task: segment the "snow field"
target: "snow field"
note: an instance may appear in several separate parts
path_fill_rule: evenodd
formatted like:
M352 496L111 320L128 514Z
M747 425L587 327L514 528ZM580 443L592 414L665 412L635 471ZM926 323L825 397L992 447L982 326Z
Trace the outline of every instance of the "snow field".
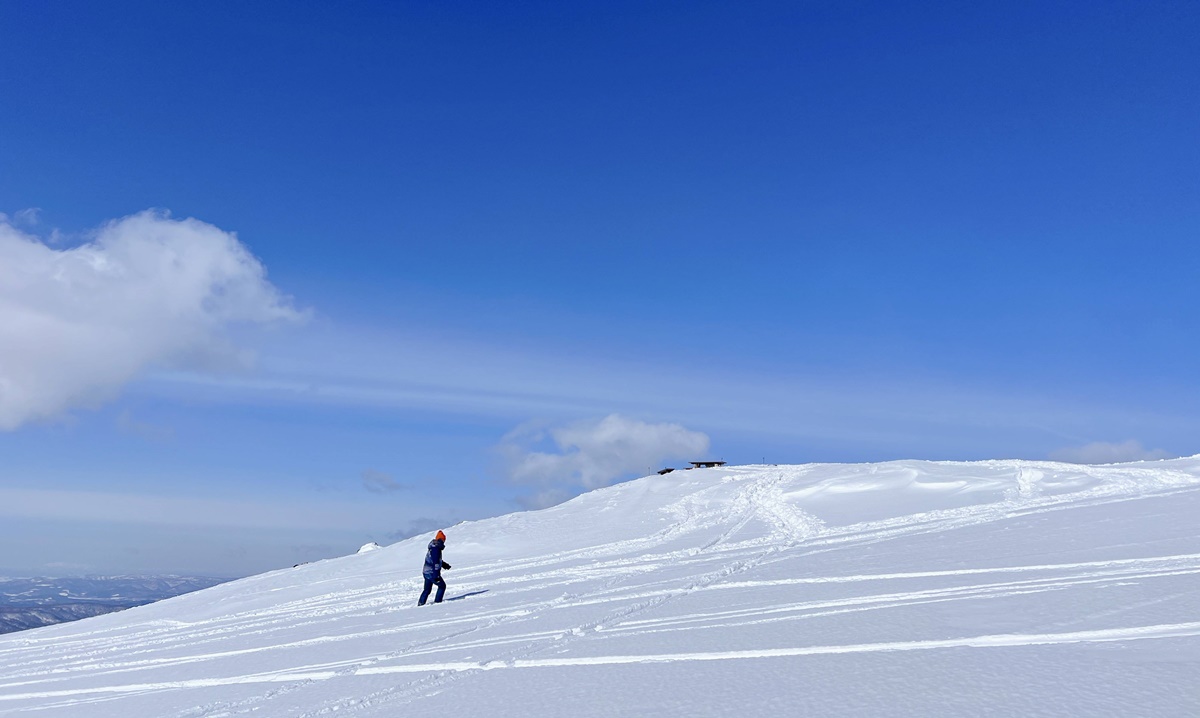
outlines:
M190 718L229 716L394 716L414 710L499 716L731 715L763 710L785 715L1200 715L1200 524L1200 458L1099 467L1012 461L966 463L910 461L868 465L753 466L679 472L608 487L546 511L511 515L447 528L448 602L416 608L426 536L368 552L257 576L129 611L0 638L0 714Z

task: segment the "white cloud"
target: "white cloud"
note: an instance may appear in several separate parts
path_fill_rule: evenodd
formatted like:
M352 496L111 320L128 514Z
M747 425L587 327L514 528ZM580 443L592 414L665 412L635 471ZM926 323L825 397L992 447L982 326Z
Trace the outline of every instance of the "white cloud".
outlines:
M14 213L12 220L14 224L32 227L40 223L40 208L27 208Z
M709 448L709 436L671 423L650 424L614 414L601 419L577 422L568 425L541 429L528 425L517 428L503 439L499 449L507 464L508 476L517 483L541 487L541 491L525 503L531 505L549 505L570 497L569 489L592 489L607 485L625 476L658 468L661 462L672 459L703 457ZM536 446L551 443L555 451L538 451Z
M1067 447L1050 453L1051 460L1083 464L1103 464L1171 458L1171 454L1161 449L1145 449L1138 440L1128 440L1120 443L1096 442L1078 447Z
M194 219L175 220L164 213L148 211L108 223L90 235L90 242L61 250L17 228L7 217L0 216L0 430L11 430L31 420L53 418L74 407L94 405L114 395L121 386L150 367L167 366L197 369L246 361L224 334L235 324L297 320L303 316L266 280L264 267L231 233Z

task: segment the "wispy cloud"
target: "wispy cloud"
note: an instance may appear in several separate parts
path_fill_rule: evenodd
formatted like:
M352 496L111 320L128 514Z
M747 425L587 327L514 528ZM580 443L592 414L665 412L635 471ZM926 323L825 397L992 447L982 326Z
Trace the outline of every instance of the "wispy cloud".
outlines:
M572 492L564 488L548 488L519 496L515 499L518 505L527 510L536 510L550 507L564 502L574 497L579 491Z
M115 421L119 430L124 433L142 438L149 441L160 442L168 441L174 438L174 431L170 427L139 420L135 418L130 410L126 409L120 412Z
M41 209L35 207L20 210L14 213L11 220L14 225L29 227L36 227L40 222ZM5 221L5 216L0 213L0 222Z
M1051 452L1050 456L1051 460L1083 464L1102 464L1171 458L1171 454L1161 449L1147 449L1138 441L1133 439L1122 442L1096 442L1076 447L1067 447Z
M259 529L313 529L381 532L396 524L397 517L429 515L434 505L414 499L401 506L384 502L368 502L324 497L240 496L209 497L60 489L7 488L0 485L0 517L34 520L47 519L74 522L100 522L113 524L224 527ZM459 508L466 514L478 513L478 507L465 500Z
M592 489L607 485L630 474L644 474L666 460L703 456L709 449L709 436L673 423L649 423L614 414L602 418L549 427L524 425L507 434L497 448L504 461L509 479L518 484L538 487L540 491L528 503L547 505L561 501L580 489Z
M411 486L397 481L390 475L383 472L372 469L367 469L362 471L360 476L364 488L373 493L386 493L403 490L411 489Z
M434 518L416 518L406 523L400 528L386 534L387 539L394 542L399 541L422 534L432 534L440 529L444 529L455 522Z
M113 396L123 385L152 366L201 368L242 363L246 358L228 339L226 330L235 325L297 320L303 316L266 279L264 267L233 234L194 219L176 220L160 212L144 212L105 224L81 245L60 250L17 227L35 221L37 216L19 212L14 221L0 216L0 347L0 429L11 430L31 420L53 418L75 407L96 405Z
M1053 391L1021 392L983 383L902 376L841 376L832 373L758 364L763 348L745 347L747 365L705 366L690 349L648 353L567 352L559 346L521 345L505 338L405 331L371 331L322 322L303 331L267 336L253 374L222 375L180 371L157 372L138 387L144 392L191 401L384 409L392 411L487 419L514 425L534 416L560 423L613 413L679 423L793 448L791 458L985 458L999 456L1041 456L1082 436L1137 432L1163 442L1197 434L1200 422L1181 408L1161 403L1099 402L1055 395Z

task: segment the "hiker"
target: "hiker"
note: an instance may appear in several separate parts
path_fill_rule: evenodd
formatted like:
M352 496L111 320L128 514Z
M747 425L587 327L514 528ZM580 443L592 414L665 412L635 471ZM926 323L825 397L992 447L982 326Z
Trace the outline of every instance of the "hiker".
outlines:
M418 606L424 606L434 585L438 585L438 590L434 599L435 604L442 602L446 589L446 585L440 574L442 569L451 569L450 565L442 560L442 552L445 546L446 535L440 529L429 545L423 568L424 588L418 602Z

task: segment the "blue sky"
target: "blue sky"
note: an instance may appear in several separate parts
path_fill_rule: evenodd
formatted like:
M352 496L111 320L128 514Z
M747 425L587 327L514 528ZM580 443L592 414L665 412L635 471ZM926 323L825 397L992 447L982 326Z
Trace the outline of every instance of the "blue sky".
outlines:
M997 458L1134 459L1198 453L1200 154L1200 7L1191 2L933 3L113 3L0 3L0 210L9 239L0 258L0 568L21 573L180 571L235 575L341 553L464 520L537 505L705 453L737 463Z

